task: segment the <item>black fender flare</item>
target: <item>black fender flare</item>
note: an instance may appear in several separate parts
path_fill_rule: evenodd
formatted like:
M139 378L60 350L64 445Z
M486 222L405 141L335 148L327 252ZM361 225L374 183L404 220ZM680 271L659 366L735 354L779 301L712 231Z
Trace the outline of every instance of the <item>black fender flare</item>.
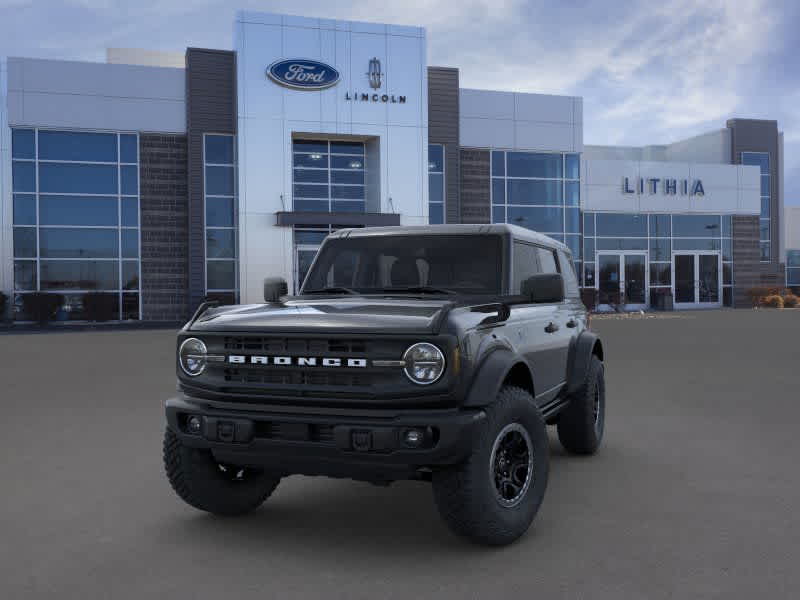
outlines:
M597 355L603 361L603 350L602 343L597 335L593 332L585 329L577 338L570 353L569 364L567 394L573 394L578 391L585 381L586 374L588 370L592 355Z
M533 382L533 377L527 364L521 356L504 347L498 347L487 355L476 370L462 407L484 407L494 402L503 383L510 371L518 364L524 364Z

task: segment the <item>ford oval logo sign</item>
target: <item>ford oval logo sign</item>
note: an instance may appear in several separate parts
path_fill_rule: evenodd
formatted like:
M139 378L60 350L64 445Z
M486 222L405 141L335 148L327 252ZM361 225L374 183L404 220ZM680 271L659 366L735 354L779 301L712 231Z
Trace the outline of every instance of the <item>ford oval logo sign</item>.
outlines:
M306 59L288 59L276 61L267 68L267 76L277 83L289 88L307 90L317 90L332 87L340 80L340 74L336 69L329 65L318 61Z

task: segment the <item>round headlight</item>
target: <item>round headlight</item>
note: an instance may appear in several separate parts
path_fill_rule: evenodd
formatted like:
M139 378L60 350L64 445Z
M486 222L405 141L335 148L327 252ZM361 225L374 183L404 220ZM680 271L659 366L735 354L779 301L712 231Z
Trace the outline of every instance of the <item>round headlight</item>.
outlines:
M445 369L445 359L444 355L440 349L434 345L429 343L417 343L408 348L404 354L403 359L405 363L405 373L409 379L415 383L423 385L432 384L440 378Z
M201 340L194 338L187 338L181 345L179 349L179 362L182 369L188 376L198 376L203 372L206 366L206 361L207 349L205 345Z

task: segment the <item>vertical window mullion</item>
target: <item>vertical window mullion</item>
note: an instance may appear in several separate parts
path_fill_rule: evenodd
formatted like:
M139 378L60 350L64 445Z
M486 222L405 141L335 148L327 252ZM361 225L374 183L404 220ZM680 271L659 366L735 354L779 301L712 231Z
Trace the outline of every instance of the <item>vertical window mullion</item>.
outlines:
M120 162L121 158L120 151L120 145L121 141L119 133L117 136L117 203L117 218L118 250L117 271L118 269L118 288L117 292L118 300L118 319L122 320L123 315L122 311L123 307L122 291L123 285L123 278L122 261L123 257L122 248L122 240L121 217L122 212L121 193L121 169Z

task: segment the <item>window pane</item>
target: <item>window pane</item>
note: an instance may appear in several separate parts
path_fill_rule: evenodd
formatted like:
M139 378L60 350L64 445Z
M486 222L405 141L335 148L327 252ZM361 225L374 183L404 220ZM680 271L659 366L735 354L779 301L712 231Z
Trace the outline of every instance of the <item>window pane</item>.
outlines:
M643 238L639 239L635 238L596 238L596 250L647 250L647 239Z
M34 130L28 129L12 129L12 158L29 159L35 159L35 134Z
M800 267L800 250L787 250L787 267Z
M595 217L594 213L585 213L583 223L584 230L583 231L584 236L590 236L590 237L595 235Z
M722 215L722 237L731 237L732 233L732 217L729 215Z
M760 260L766 262L770 261L771 257L771 247L769 242L760 242Z
M36 275L36 261L28 260L24 261L14 261L14 291L35 291L37 286Z
M593 238L584 238L584 261L595 261L595 246Z
M580 212L578 208L565 208L565 233L580 233Z
M213 166L211 167L206 167L206 195L234 195L234 167L221 167Z
M207 261L207 289L235 289L235 261Z
M39 170L40 192L69 193L118 194L117 181L117 165L95 165L73 164L39 163Z
M720 250L721 244L719 239L713 238L699 238L695 239L687 238L673 238L673 250Z
M536 250L539 258L540 268L542 273L558 273L559 270L554 250L537 247Z
M723 263L723 284L726 285L732 284L732 263Z
M331 154L347 154L364 155L364 146L363 142L351 142L335 141L330 143L330 150Z
M565 177L568 179L576 179L576 180L580 178L580 156L577 154L566 154L565 159L566 166L566 170Z
M492 206L492 223L506 223L506 212L505 206Z
M36 225L36 207L35 200L36 196L32 194L13 194L13 223L16 225Z
M769 174L769 153L753 152L742 152L742 164L760 166L762 174Z
M138 144L136 135L128 134L122 134L120 137L120 162L125 163L138 163Z
M537 205L562 205L562 187L561 182L555 181L525 180L508 179L508 204Z
M304 185L294 184L294 198L329 198L329 189L327 185Z
M429 174L429 202L443 202L443 186L444 182L442 174Z
M670 215L662 214L654 214L649 216L650 224L650 237L671 237L671 230Z
M589 287L595 287L595 262L590 263L584 263L584 286Z
M41 290L73 289L80 290L115 290L119 288L118 261L52 261L42 260L41 265Z
M139 320L139 293L122 293L122 320Z
M800 268L793 268L788 270L787 275L787 285L800 286Z
M491 154L491 176L505 176L505 152L499 151L493 151Z
M139 289L139 261L122 261L122 288L126 290L135 290Z
M121 194L126 195L138 195L138 168L135 166L120 166L121 176Z
M294 236L294 240L295 244L300 245L306 244L313 245L320 245L328 235L328 231L295 231Z
M770 240L770 220L761 219L759 224L760 240L765 241Z
M580 205L580 183L567 181L565 184L565 195L566 193L565 203L569 206L576 206L576 207Z
M15 227L13 233L13 256L23 258L36 258L36 229L31 227Z
M363 170L364 166L364 161L362 158L351 156L331 156L331 168L340 169ZM323 157L321 158L326 159L324 164L320 165L318 162L310 166L322 166L327 167L327 157Z
M13 161L12 166L12 184L13 192L36 192L35 163L27 162Z
M139 223L139 217L138 202L137 198L121 198L122 215L121 224L123 226L137 227Z
M650 239L650 261L671 261L671 243L670 239Z
M328 146L327 142L314 141L310 140L293 140L293 151L297 152L318 153L326 154L328 151Z
M582 256L581 245L581 240L580 236L576 235L566 235L565 238L565 242L572 252L572 256L574 260L581 260Z
M299 211L312 211L310 212L321 211L325 212L329 211L329 201L327 200L294 200L294 210Z
M563 209L552 207L535 207L537 208L526 207L508 206L508 222L514 224L545 233L550 232L557 232L559 233L563 231Z
M431 203L429 207L429 224L443 224L444 220L443 213L443 204L439 203Z
M293 154L293 166L298 167L321 168L328 168L328 156L325 154L311 153L313 154ZM353 162L362 162L348 157L339 157L345 166Z
M364 201L341 200L339 201L332 201L332 210L335 212L365 212L365 205Z
M123 229L121 232L122 258L138 258L139 254L139 231L136 229Z
M331 196L335 199L353 199L364 200L364 186L353 186L331 185Z
M329 171L325 169L314 169L294 168L293 173L294 181L301 183L328 183L328 175Z
M765 197L769 197L771 195L770 190L770 175L761 175L761 196Z
M119 256L118 249L117 229L83 229L61 228L41 228L39 234L40 256L52 258L115 258Z
M444 158L444 153L443 146L438 144L431 144L429 147L429 172L435 172L442 173L444 168L443 162Z
M770 218L770 198L761 197L761 208L760 217L765 218Z
M364 184L364 170L357 170L337 171L331 171L331 183L354 184ZM444 175L438 174L431 174L430 177L442 179Z
M39 130L39 146L38 151L40 160L90 161L95 162L118 162L117 147L117 134L61 131L43 131Z
M492 181L492 204L505 204L505 179L493 178Z
M208 258L235 258L235 233L233 229L207 229L206 234L206 253Z
M728 307L733 307L733 298L732 289L729 287L723 287L723 306Z
M556 154L528 153L520 152L507 152L508 177L525 177L558 178L562 178L562 154Z
M668 263L664 264L650 264L650 285L671 285L671 264Z
M118 201L116 197L100 196L80 196L40 195L40 225L60 225L117 226L117 219Z
M206 200L206 227L212 227L216 226L221 227L234 227L234 202L233 198L222 198L208 197Z
M205 162L216 164L234 164L234 151L233 136L205 135Z
M631 214L612 214L598 213L596 216L596 236L603 236L642 237L647 237L647 218L645 215Z

